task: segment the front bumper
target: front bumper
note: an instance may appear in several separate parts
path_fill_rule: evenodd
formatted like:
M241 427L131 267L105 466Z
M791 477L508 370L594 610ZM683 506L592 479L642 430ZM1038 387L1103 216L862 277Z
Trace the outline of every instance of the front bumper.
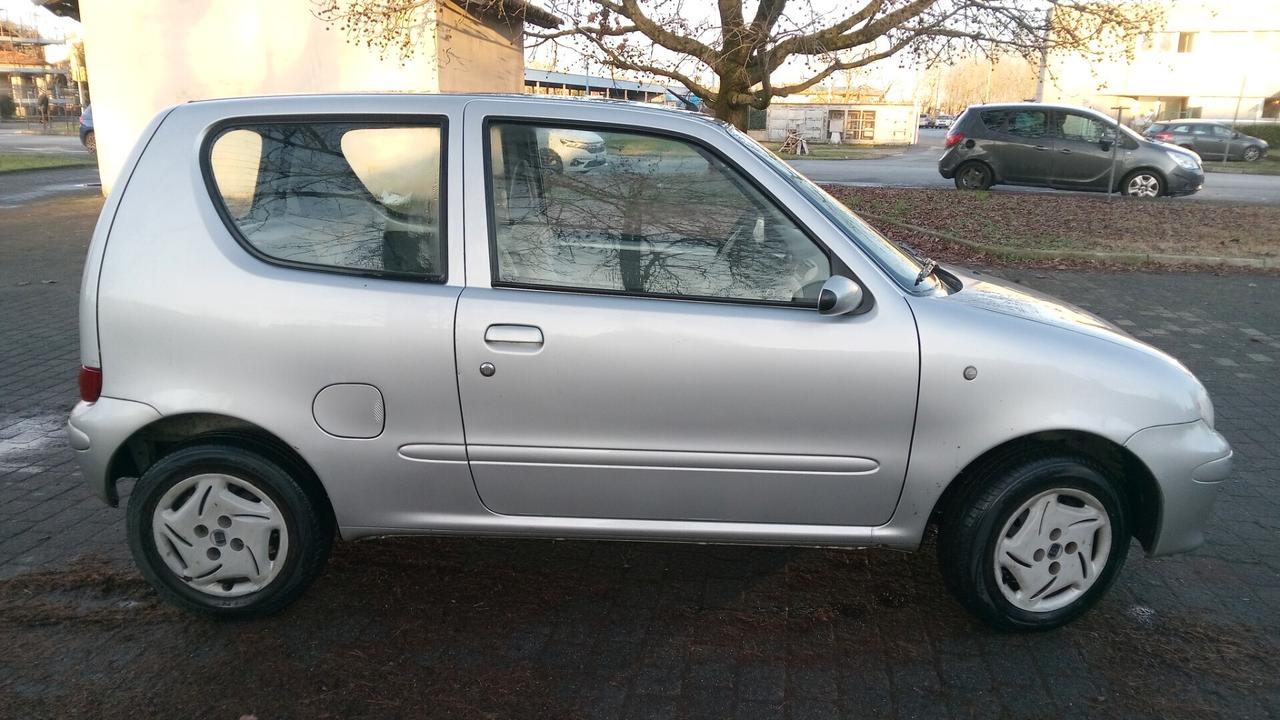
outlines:
M1167 192L1171 196L1191 195L1203 188L1205 177L1204 171L1189 171L1180 167L1169 175Z
M1147 467L1155 478L1160 490L1160 510L1154 540L1148 552L1152 557L1194 550L1204 542L1203 528L1209 516L1219 488L1230 473L1233 453L1225 438L1202 421L1152 427L1135 433L1125 444Z
M94 403L78 402L72 410L66 428L68 439L87 482L95 495L114 507L118 503L114 480L109 474L110 462L126 440L138 430L160 418L161 414L149 405L131 401L103 397Z

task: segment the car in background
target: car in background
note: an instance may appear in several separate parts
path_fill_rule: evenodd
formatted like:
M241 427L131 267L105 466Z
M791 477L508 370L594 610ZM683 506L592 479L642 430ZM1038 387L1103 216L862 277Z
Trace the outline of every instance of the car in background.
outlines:
M1105 191L1114 190L1143 199L1196 193L1204 183L1204 173L1200 158L1192 151L1145 139L1106 116L1086 108L1028 103L971 106L962 114L946 137L944 154L937 165L943 178L954 179L957 189L984 190L998 184L1041 186L1067 190Z
M926 113L920 113L918 117L918 128L928 128L932 127L932 120L930 116Z
M605 140L598 134L587 131L568 129L542 129L537 132L544 166L556 173L571 172L585 172L607 164Z
M89 153L91 155L96 157L96 138L94 129L91 105L85 107L80 116L79 123L79 135L81 143Z
M951 115L942 113L935 116L933 126L937 128L946 129L950 128L954 122L954 117Z
M1220 122L1195 120L1172 120L1153 123L1143 134L1150 140L1176 145L1195 152L1205 159L1226 159L1253 162L1265 156L1269 149L1269 143L1263 139L1243 134Z

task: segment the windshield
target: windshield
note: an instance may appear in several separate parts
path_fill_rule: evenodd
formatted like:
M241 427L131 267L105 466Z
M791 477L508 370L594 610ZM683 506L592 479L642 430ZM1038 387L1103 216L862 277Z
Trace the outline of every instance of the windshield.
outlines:
M744 146L775 169L862 249L887 273L904 288L913 292L935 288L938 281L931 276L916 286L916 280L923 266L921 261L893 242L884 237L863 221L843 204L751 138L735 128L729 127L731 134Z

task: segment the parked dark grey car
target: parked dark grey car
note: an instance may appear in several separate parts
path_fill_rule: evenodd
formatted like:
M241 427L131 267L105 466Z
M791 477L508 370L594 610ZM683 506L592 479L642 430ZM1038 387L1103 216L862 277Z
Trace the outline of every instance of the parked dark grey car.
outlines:
M986 189L996 184L1031 185L1073 190L1107 191L1109 183L1125 194L1143 198L1193 194L1203 186L1204 174L1199 157L1194 152L1146 139L1104 115L1088 109L1032 103L970 106L957 120L945 139L946 151L939 161L939 172L962 189Z
M1266 140L1243 134L1220 122L1193 120L1172 120L1153 123L1144 134L1150 140L1177 145L1195 152L1205 159L1220 160L1224 158L1252 162L1264 157L1270 147Z

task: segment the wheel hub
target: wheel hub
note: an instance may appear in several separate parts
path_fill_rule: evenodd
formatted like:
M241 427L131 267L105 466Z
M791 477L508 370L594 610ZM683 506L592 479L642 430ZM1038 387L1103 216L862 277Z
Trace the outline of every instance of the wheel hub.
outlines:
M157 551L169 570L184 583L200 592L221 597L239 597L262 589L278 575L287 556L289 538L283 514L273 500L247 480L223 474L202 474L179 481L161 497L152 515L152 531Z
M998 587L1006 600L1020 609L1035 612L1049 612L1069 605L1096 583L1110 555L1111 537L1110 517L1101 502L1087 492L1071 488L1044 491L1029 500L1010 516L995 544L994 570Z

